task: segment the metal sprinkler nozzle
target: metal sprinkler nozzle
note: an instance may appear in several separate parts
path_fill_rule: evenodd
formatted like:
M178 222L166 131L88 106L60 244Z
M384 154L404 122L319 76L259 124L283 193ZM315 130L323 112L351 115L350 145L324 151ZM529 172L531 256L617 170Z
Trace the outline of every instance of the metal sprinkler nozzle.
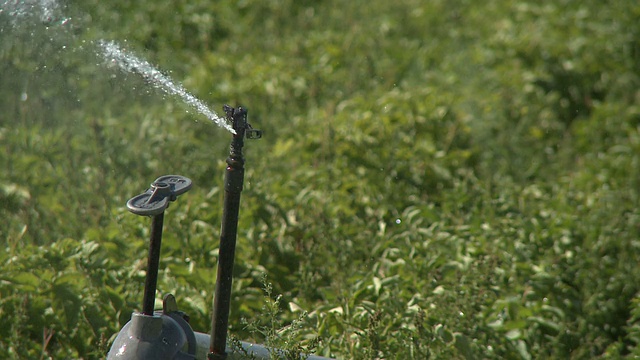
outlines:
M247 110L240 106L234 108L230 106L225 104L223 108L227 118L231 122L233 130L237 133L233 136L240 138L245 137L248 139L260 139L263 134L261 130L253 129L251 125L247 121Z

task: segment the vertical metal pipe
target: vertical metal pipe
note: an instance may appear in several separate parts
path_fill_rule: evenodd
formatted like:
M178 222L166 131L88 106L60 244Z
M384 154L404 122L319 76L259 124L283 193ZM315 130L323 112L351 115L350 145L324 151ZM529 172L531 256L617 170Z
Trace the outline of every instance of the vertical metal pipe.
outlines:
M155 295L157 283L161 244L163 227L164 211L159 214L153 216L152 221L147 271L145 282L142 313L145 315L153 315L155 302Z
M222 360L227 358L226 345L231 296L233 268L235 253L240 197L243 186L244 172L244 159L242 153L246 126L246 111L241 108L235 109L225 106L225 111L232 122L235 132L230 148L230 154L226 161L228 165L226 169L225 180L224 208L223 210L217 275L212 318L212 327L210 341L210 351L208 355L208 360Z

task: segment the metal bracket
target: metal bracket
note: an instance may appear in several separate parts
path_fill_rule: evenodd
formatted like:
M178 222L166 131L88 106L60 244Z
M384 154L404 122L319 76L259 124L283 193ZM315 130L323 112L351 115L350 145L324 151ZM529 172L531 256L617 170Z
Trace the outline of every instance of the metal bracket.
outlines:
M249 124L249 129L246 130L246 138L249 139L258 139L262 138L262 134L263 134L262 130L259 130L250 128L250 126Z

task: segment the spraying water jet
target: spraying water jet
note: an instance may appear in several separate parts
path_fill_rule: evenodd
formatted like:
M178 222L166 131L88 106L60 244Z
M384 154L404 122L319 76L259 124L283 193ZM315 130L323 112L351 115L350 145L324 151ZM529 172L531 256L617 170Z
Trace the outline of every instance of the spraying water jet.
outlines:
M9 25L6 29L19 33L22 31L30 37L39 32L46 34L49 43L53 43L61 50L91 50L108 66L114 66L127 73L132 73L141 76L147 84L171 96L177 97L197 113L204 116L215 124L233 133L235 131L231 125L226 122L225 118L220 116L205 103L187 90L179 83L174 81L147 61L124 48L116 42L102 39L96 40L84 40L76 47L72 44L79 41L78 36L75 32L79 28L79 24L73 24L70 17L66 16L65 12L66 8L55 0L0 0L0 34L5 30L5 25Z
M214 112L203 102L190 93L182 86L174 82L148 62L123 49L114 42L110 41L100 40L98 44L102 51L103 56L111 63L116 65L124 71L139 74L146 81L153 86L171 95L179 97L186 104L219 126L235 134L234 128L221 117Z

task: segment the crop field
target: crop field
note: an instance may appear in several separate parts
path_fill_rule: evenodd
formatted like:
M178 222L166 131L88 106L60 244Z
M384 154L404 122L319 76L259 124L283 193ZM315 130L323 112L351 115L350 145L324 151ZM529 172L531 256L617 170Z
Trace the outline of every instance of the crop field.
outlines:
M172 292L196 331L209 332L219 246L224 174L232 134L205 112L223 115L222 104L247 107L251 125L264 131L263 139L245 141L246 172L240 210L229 332L234 339L254 341L295 354L314 354L341 359L634 359L640 355L640 4L634 1L432 0L243 0L111 0L0 0L0 359L104 359L118 330L141 308L151 220L128 212L125 203L161 175L177 174L192 178L194 187L166 210L157 298ZM195 107L190 99L198 99L207 109ZM167 89L170 81L184 92Z

